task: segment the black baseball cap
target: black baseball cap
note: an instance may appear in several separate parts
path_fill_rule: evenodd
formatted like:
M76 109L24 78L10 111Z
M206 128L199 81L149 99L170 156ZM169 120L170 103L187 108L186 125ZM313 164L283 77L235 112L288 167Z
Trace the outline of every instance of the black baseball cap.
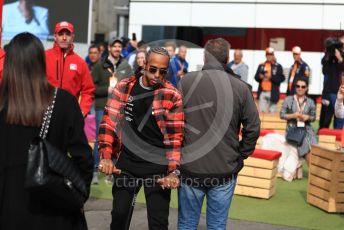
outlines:
M123 40L119 37L114 37L109 40L109 45L111 46L115 44L116 42L121 44L123 47Z

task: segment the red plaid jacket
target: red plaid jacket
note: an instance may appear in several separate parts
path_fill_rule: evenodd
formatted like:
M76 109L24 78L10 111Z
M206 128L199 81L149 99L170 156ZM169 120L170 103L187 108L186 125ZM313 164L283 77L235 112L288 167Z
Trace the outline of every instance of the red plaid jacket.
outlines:
M152 105L152 113L156 120L158 126L164 138L163 140L166 150L166 157L168 161L168 172L173 171L180 164L181 146L183 141L184 119L182 97L178 90L174 88L172 84L166 81L164 81L162 86L154 91L154 97ZM137 80L135 76L123 80L118 83L115 88L105 107L104 114L100 125L98 138L99 142L99 154L104 159L110 159L112 155L117 159L119 158L121 147L121 124L123 124L124 118L124 109L133 88Z

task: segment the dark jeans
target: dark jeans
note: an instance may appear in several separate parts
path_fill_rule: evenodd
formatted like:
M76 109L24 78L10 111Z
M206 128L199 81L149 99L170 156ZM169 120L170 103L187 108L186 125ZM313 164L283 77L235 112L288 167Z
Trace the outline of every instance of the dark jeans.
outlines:
M334 116L334 129L342 129L344 124L344 119L340 118L338 118ZM333 111L335 106L337 95L335 94L330 94L330 97L331 105L333 109Z
M332 118L334 114L334 110L331 104L327 105L322 104L320 116L319 125L319 129L324 128L329 128L329 127L331 123Z
M103 110L95 110L96 128L96 140L93 151L94 163L94 171L96 172L98 171L98 167L100 160L100 158L98 150L98 142L99 128L103 115Z
M135 182L134 180L121 175L114 175L114 182L112 190L113 198L113 209L111 213L112 215L111 230L121 230L125 229L125 224L130 211L130 207L131 205L134 192L137 194L142 186L144 187L145 196L147 208L147 214L148 220L149 230L168 230L169 203L170 203L171 190L167 189L163 190L158 184L150 183L141 184L140 182L138 186L135 186ZM142 182L141 178L138 180Z

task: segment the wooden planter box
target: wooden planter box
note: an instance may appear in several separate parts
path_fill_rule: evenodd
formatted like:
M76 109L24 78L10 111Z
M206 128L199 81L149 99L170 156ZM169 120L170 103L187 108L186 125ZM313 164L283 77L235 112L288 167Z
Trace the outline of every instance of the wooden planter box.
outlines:
M252 155L244 161L245 165L243 169L240 172L237 179L237 183L234 194L254 197L268 199L275 193L276 183L276 179L278 160L281 154L281 153L275 151L265 150L261 150L257 149Z
M307 202L328 212L335 213L340 212L344 212L344 153L339 151L334 150L325 148L317 145L313 145L311 152L311 157L309 169L309 173L307 195Z

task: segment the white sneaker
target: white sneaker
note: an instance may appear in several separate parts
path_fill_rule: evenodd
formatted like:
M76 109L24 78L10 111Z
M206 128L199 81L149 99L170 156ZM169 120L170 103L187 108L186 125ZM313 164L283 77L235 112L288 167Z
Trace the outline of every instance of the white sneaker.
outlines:
M94 185L98 185L99 184L98 173L99 172L95 172L94 171L92 180L91 184Z
M105 179L105 183L109 185L112 185L113 183L113 179L114 181L113 176L114 175L107 175Z

